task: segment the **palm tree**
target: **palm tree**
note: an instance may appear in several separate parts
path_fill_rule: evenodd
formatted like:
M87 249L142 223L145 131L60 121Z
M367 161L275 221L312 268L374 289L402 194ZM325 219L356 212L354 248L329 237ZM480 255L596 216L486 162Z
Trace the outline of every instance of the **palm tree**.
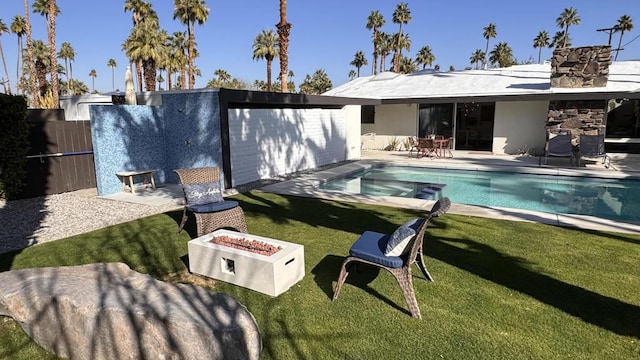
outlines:
M511 66L516 63L513 57L513 52L510 46L505 42L499 42L490 53L489 61L493 64L498 64L502 68L506 67Z
M46 20L49 49L50 64L57 64L57 59L56 46L55 42L56 38L56 16L60 13L60 9L57 5L55 0L36 0L33 5L33 12L38 13L44 16ZM55 66L51 66L50 70L53 102L57 108L58 105L59 87L57 70Z
M157 18L157 14L152 8L152 4L148 2L141 0L125 0L124 10L125 12L130 11L132 12L132 22L134 28L147 17L153 17ZM143 83L142 79L143 65L141 59L136 59L136 61L131 61L133 69L133 63L135 63L135 71L136 75L135 77L137 81L139 91L142 91L143 87L142 83Z
M214 74L221 83L225 83L230 81L231 79L231 75L226 71L222 69L218 69L214 71Z
M34 79L37 79L38 83L38 89L34 95L35 99L39 96L45 96L47 92L48 84L46 77L47 72L50 68L50 58L48 55L48 51L46 46L42 40L33 40L32 51L34 62L35 75Z
M112 58L110 60L109 58L107 65L112 71L112 90L115 91L115 77L114 70L117 66L116 60Z
M416 63L423 66L423 69L425 69L427 65L431 66L435 60L435 56L434 56L430 47L428 46L423 46L418 52L416 56Z
M71 80L73 79L72 74L72 67L71 63L75 58L75 51L71 45L71 44L67 42L63 42L61 46L60 50L57 55L57 57L64 60L65 64L65 71L67 82L67 91L70 92Z
M571 40L564 31L558 31L554 36L550 44L549 43L549 48L559 48L567 46L571 46Z
M480 49L476 49L469 59L471 64L475 64L475 69L478 70L479 68L479 64L484 61L485 57L486 59L486 54Z
M161 58L162 44L167 40L163 38L162 33L159 29L158 18L154 16L143 17L141 22L133 29L123 45L123 50L125 50L127 57L142 64L144 75L144 80L146 91L154 91L156 87L157 71L157 65Z
M550 45L550 43L549 34L545 31L540 31L533 41L533 47L535 48L539 48L538 64L539 63L541 63L541 52L543 47L546 47Z
M566 47L569 34L568 30L570 25L579 25L581 20L577 13L577 10L572 7L564 9L560 16L556 19L556 23L558 27L564 29L565 38L562 47Z
M2 60L3 65L6 78L6 83L8 87L8 94L11 94L11 88L10 81L3 51L1 41L0 44L0 56ZM5 33L9 33L9 29L5 23L0 19L0 37L1 39L1 35Z
M396 37L396 42L394 52L394 71L399 72L400 63L399 59L401 54L401 42L403 38L402 29L402 25L408 23L411 19L411 13L408 7L407 3L401 3L397 5L397 6L393 14L393 22L399 25L399 31Z
M288 54L289 38L291 30L291 24L287 22L287 0L279 0L279 10L280 20L278 24L276 24L277 32L279 36L279 46L280 72L281 92L288 92L288 83L287 79L288 63Z
M97 77L97 73L95 69L92 69L89 74L89 78L90 76L92 79L92 93L95 93L95 78Z
M21 88L20 83L20 73L21 65L22 61L21 61L23 50L22 37L25 33L25 28L24 19L21 15L16 15L13 19L10 28L13 33L17 35L18 41L18 50L16 72L16 86L18 91ZM24 89L20 91L24 94Z
M412 73L418 70L418 67L416 63L409 57L405 56L400 56L400 61L399 72L403 74L407 74Z
M381 40L379 36L379 32L378 29L383 26L384 26L385 22L383 15L379 11L375 10L376 11L372 11L367 20L366 28L369 30L373 30L373 36L372 34L374 48L373 55L373 74L376 75L377 73L377 68L378 58L380 50L379 49Z
M175 0L174 5L174 10L173 19L179 19L183 24L187 26L187 31L189 44L187 57L188 61L188 67L189 89L193 89L194 85L194 53L195 39L194 28L196 22L201 25L207 21L209 10L204 1L205 0Z
M37 95L38 91L38 87L36 81L36 76L33 75L36 74L36 68L34 58L32 35L32 31L29 16L29 4L28 0L24 0L25 18L25 31L27 39L27 58L29 65L29 84L30 92L32 96L32 106L37 109L40 105L39 98Z
M625 31L631 31L633 28L633 23L631 17L628 15L622 15L618 20L618 22L615 27L616 28L616 32L620 30L620 35L618 47L617 47L615 56L614 61L617 60L618 55L621 49L623 35Z
M350 63L350 65L352 65L356 67L357 71L357 77L360 77L360 68L363 66L368 64L368 62L365 56L363 51L357 51L354 56L354 58Z
M262 32L256 36L253 45L253 59L256 60L265 59L267 62L267 91L272 91L271 72L271 68L273 59L279 56L279 41L275 34L272 30L262 30Z
M348 74L349 79L352 80L355 78L356 78L357 75L355 70L351 69Z
M390 54L394 47L393 36L387 33L379 32L379 36L381 37L380 46L379 50L381 59L380 64L380 72L383 72L385 70L386 56Z
M300 92L304 94L314 94L318 95L323 93L327 91L333 87L331 80L323 69L317 69L312 76L308 75L300 86Z
M171 38L171 56L170 54L171 59L172 67L175 67L176 73L180 72L182 80L186 78L186 73L187 57L186 53L188 46L187 38L184 32L174 32ZM183 80L178 85L178 79L175 80L179 88L186 89L186 84Z
M487 67L487 61L486 57L488 54L489 45L489 41L491 38L495 38L497 35L496 26L494 23L490 23L489 25L484 28L483 29L483 36L486 40L485 54L485 58L483 62L483 68L486 69Z

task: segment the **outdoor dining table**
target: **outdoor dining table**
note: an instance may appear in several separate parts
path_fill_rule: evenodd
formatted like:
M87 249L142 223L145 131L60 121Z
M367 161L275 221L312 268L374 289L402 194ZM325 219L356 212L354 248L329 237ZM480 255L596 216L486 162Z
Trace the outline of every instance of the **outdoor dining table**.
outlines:
M438 137L434 138L418 138L418 143L419 157L428 156L438 158L445 157L446 144L451 140L447 138Z

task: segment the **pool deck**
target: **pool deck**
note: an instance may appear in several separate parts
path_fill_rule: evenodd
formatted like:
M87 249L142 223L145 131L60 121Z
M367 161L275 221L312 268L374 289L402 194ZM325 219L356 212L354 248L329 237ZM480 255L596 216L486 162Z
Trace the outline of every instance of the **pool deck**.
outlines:
M547 164L542 164L545 160L531 156L512 156L478 152L454 151L454 158L421 158L409 157L407 152L371 151L363 151L361 160L263 187L260 191L289 195L310 197L349 202L357 202L405 208L429 210L434 202L428 200L382 196L358 195L334 191L321 191L317 189L318 185L330 179L380 163L385 164L416 166L428 168L520 172L524 173L609 178L640 178L640 155L611 154L611 167L605 168L601 163L589 162L580 167L572 167L568 158L549 158ZM473 206L458 204L453 204L450 212L456 214L495 218L516 221L525 221L585 229L640 234L640 223L621 222L589 216L547 213L506 208Z

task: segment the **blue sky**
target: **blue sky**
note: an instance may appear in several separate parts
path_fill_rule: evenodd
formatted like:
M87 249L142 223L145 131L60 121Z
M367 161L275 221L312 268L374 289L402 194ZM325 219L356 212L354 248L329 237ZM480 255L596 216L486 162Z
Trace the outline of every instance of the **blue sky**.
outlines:
M403 27L403 32L409 32L412 45L408 55L414 58L417 51L425 45L430 46L436 58L435 62L445 71L452 65L459 71L470 65L469 58L476 49L484 50L486 41L482 36L483 28L490 23L496 23L497 37L490 40L490 50L498 41L508 42L519 62L533 57L537 61L538 50L533 48L533 38L544 29L552 36L559 30L554 21L567 6L576 8L581 19L580 25L569 28L574 47L607 43L609 35L595 30L613 26L622 15L630 15L636 27L623 36L623 45L631 41L619 55L618 60L640 60L640 7L635 0L573 0L545 0L529 1L487 0L479 1L461 0L455 1L407 1L413 19ZM371 32L364 27L372 10L379 10L386 19L385 32L397 32L399 25L392 23L392 14L399 1L381 0L353 0L293 1L288 2L288 20L292 25L289 68L296 75L293 79L297 85L317 69L325 69L335 87L346 82L354 55L359 49L366 54L370 65L360 70L362 75L371 75L372 53ZM216 69L224 69L231 75L251 83L257 79L266 80L266 62L252 60L252 42L263 29L274 29L279 19L279 0L246 0L224 1L205 0L210 11L207 23L196 27L195 31L200 57L195 60L203 76L196 79L196 87L204 87ZM72 73L91 89L93 81L88 75L92 68L96 70L95 89L102 92L112 91L111 70L106 64L111 57L119 64L115 71L116 88L123 89L127 60L120 48L131 28L131 13L123 12L124 0L56 0L62 12L57 19L57 45L69 41L77 52ZM161 27L171 33L185 30L185 26L173 19L173 0L152 0L153 7L159 15ZM15 90L17 36L11 33L0 36L12 83ZM24 0L1 0L0 17L9 27L15 14L24 16ZM33 29L33 38L46 40L45 17L30 13ZM279 63L274 60L273 73L274 80L279 71ZM550 58L551 50L544 48L542 58ZM616 47L619 35L615 34L611 43Z

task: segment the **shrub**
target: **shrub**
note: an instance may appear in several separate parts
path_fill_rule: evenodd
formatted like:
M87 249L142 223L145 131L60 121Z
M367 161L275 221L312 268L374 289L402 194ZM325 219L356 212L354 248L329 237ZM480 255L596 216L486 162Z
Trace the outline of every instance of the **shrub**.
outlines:
M27 107L25 98L21 96L13 96L0 94L0 198L13 199L19 195L25 184L26 176L26 158L28 150L28 125L26 121Z
M390 138L389 143L388 147L387 145L387 150L391 151L395 151L399 146L400 145L400 141L397 137L393 136L395 137Z

